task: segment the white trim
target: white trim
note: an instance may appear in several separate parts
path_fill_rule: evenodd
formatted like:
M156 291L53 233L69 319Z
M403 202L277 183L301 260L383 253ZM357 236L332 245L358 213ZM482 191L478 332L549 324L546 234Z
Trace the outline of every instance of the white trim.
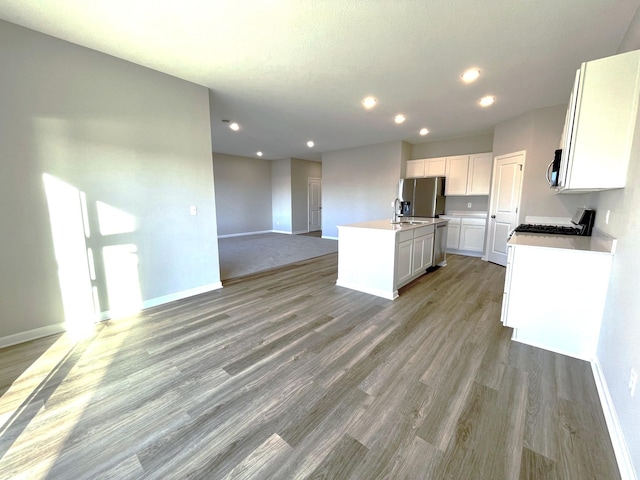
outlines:
M621 477L624 480L637 480L630 454L618 417L607 386L605 377L598 359L590 363L591 365L593 374L605 419L608 429Z
M390 300L395 300L398 296L398 290L391 291L372 288L371 287L350 282L344 282L337 278L336 285L338 286L358 291L369 294L384 298Z
M3 337L0 337L0 348L3 348L48 336L65 332L66 330L63 323L59 323L22 332Z
M11 335L4 337L0 337L0 348L2 348L34 340L55 334L64 333L66 330L64 323L59 323ZM214 283L191 289L185 290L168 295L144 301L142 305L142 310L200 294L223 288L221 281ZM112 318L111 312L107 310L100 313L100 321L108 320Z
M239 233L221 235L218 235L218 238L226 238L242 236L254 235L267 233L271 233L276 232L273 230L266 230L262 231L249 232Z
M143 309L149 308L194 296L223 288L222 282L218 282L206 285L205 285L163 296L147 300L143 302Z
M288 231L276 230L265 230L263 231L249 232L229 234L222 235L218 235L218 238L227 238L245 236L255 235L269 233L277 233L281 234L294 235L310 233L308 230L301 230L292 232ZM321 237L326 238L337 239L337 237Z
M324 239L337 240L335 241L339 240L339 237L335 236L322 235L321 239L322 238Z

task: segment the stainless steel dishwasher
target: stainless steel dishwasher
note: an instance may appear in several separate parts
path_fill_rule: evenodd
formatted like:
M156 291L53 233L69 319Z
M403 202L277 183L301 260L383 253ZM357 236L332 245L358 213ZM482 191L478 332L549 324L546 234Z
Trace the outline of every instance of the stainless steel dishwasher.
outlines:
M447 229L448 221L444 221L446 222L439 223L435 225L434 245L433 256L433 265L434 267L439 265L442 266L446 264L446 256L447 234Z

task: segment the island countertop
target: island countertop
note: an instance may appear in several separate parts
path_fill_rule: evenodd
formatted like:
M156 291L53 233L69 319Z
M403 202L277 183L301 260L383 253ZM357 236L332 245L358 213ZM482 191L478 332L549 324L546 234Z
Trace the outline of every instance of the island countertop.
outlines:
M390 219L375 220L339 226L338 229L346 227L349 228L359 228L388 231L404 231L422 227L425 226L448 222L448 219L436 218L422 218L402 217L402 223L391 223Z

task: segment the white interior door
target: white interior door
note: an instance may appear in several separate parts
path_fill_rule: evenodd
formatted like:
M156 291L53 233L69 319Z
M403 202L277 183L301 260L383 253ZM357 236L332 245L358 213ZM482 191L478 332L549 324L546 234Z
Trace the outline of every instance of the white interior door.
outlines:
M308 183L308 203L309 207L308 218L309 222L308 229L310 231L321 231L322 215L321 179L317 178L309 178Z
M507 243L509 234L519 223L519 215L520 197L525 159L525 151L499 156L494 159L493 178L491 193L487 259L491 262L506 266L507 262Z

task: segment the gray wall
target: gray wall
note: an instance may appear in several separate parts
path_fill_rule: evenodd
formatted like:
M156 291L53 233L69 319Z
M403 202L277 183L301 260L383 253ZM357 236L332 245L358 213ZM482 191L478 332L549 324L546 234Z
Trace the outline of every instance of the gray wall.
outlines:
M389 142L373 145L323 153L322 162L323 184L323 210L322 231L324 237L337 238L337 226L347 224L385 218L391 219L393 201L397 195L397 187L402 167L409 150L404 142Z
M540 109L524 114L496 125L494 132L494 140L493 151L494 157L526 149L525 165L521 197L521 220L528 216L572 217L578 206L590 206L590 194L568 195L557 195L547 184L545 174L547 167L560 143L566 112L567 105L560 105Z
M417 144L412 145L411 154L411 159L417 159L447 156L464 155L474 153L478 153L491 152L493 147L493 132L484 134L465 137L434 141Z
M272 229L277 232L292 233L292 214L291 203L292 199L291 188L291 158L272 161L271 167L272 179Z
M216 208L218 225L218 235L226 235L261 232L272 230L272 197L271 162L267 160L257 159L213 153L213 166L215 174Z
M318 162L292 158L291 161L291 183L292 233L308 232L308 179L311 177L318 178L322 178L322 164Z
M101 310L117 310L114 279L124 271L146 306L197 291L216 288L220 283L207 89L76 45L0 21L0 84L3 90L0 111L0 224L3 228L0 262L0 340L5 344L56 331L65 319L62 293L71 273L83 266L69 266L67 253L86 262L86 247L93 249L96 266L96 279L93 283L99 293ZM87 238L82 233L81 192L86 195L87 217L91 229ZM44 178L59 186L45 193ZM190 216L190 205L198 208L198 215ZM105 211L114 222L107 228ZM86 294L77 290L77 301ZM111 261L119 260L119 271ZM86 264L82 273L88 279ZM102 253L111 252L106 261ZM103 206L99 215L97 201Z
M632 148L631 160L625 188L594 194L596 213L596 227L618 239L609 286L598 347L598 358L614 406L630 452L636 475L640 475L640 443L637 436L640 431L640 385L636 388L635 397L631 397L628 388L629 375L632 366L640 376L640 297L638 293L640 289L640 116L636 121L636 133ZM640 48L640 13L639 9L621 46L620 53ZM604 222L606 210L610 210L610 221L608 225Z

